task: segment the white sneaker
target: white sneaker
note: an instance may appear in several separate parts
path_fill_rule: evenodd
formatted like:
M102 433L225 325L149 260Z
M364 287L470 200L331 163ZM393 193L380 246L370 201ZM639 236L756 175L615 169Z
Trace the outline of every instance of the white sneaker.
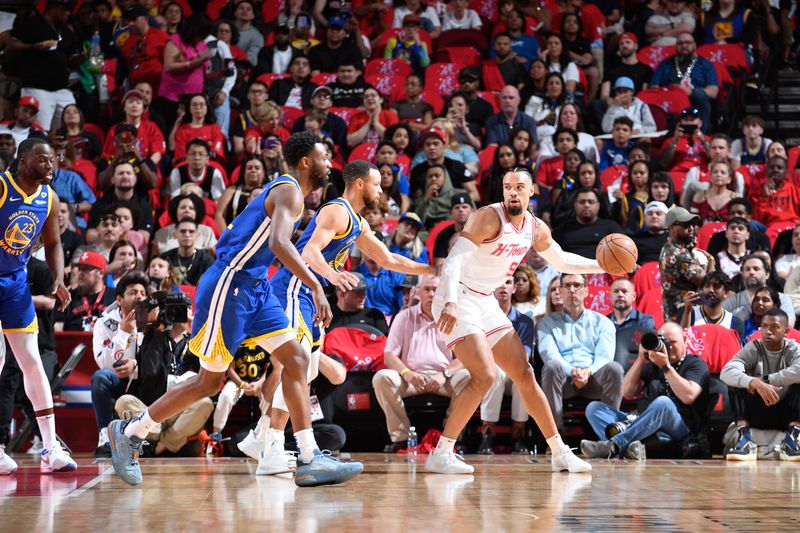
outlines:
M574 455L570 447L564 446L560 452L556 452L551 457L551 462L552 470L557 472L564 471L568 471L571 473L590 472L592 468L590 464Z
M100 431L98 437L98 445L97 447L99 448L109 443L108 431L108 427L103 427Z
M296 469L297 461L296 457L290 452L285 451L282 444L278 442L273 442L268 444L266 449L259 459L256 475L273 475L283 473L291 472Z
M40 472L47 473L73 471L77 469L77 465L67 452L62 449L59 443L55 443L51 450L44 449L41 454Z
M446 453L440 452L435 452L430 454L425 465L425 470L430 473L449 474L471 474L475 471L472 466L467 464L461 456L451 451Z
M256 460L260 460L261 454L265 447L265 442L259 441L255 432L251 429L247 435L238 445L240 451L249 457Z
M17 469L17 463L9 456L4 452L5 446L0 446L0 475L9 475L14 473Z
M33 455L40 455L43 449L43 445L41 440L39 436L34 436L33 438L31 447L26 451L26 454Z

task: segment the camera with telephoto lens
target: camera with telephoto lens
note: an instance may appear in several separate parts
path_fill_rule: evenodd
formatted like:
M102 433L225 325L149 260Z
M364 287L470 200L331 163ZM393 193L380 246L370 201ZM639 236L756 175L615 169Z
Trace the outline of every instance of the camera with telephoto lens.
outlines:
M164 325L167 328L171 328L174 324L188 322L188 312L192 304L188 296L182 293L170 293L163 291L158 291L153 293L146 299L140 302L137 306L136 312L137 326L140 330L144 330L150 326ZM155 308L159 309L158 315L155 321L149 321L148 318L151 312Z
M650 351L665 352L668 354L670 351L670 341L663 336L655 332L649 332L644 334L641 340L641 346L646 350ZM649 360L649 357L645 357Z

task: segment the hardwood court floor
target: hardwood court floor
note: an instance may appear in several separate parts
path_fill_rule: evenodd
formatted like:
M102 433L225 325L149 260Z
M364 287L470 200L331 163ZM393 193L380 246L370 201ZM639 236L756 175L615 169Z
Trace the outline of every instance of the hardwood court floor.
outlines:
M21 467L13 477L0 477L0 531L18 533L89 532L263 532L431 532L435 533L565 531L588 532L699 532L800 531L800 465L770 461L748 464L727 464L723 461L649 461L645 464L620 461L593 460L593 474L550 474L548 457L492 456L467 456L477 471L473 476L427 475L423 470L424 455L416 464L396 455L358 454L354 458L365 461L365 473L345 485L298 490L289 476L255 477L255 462L237 459L143 459L144 484L138 488L126 486L113 475L109 462L78 456L79 470L69 475L39 476L37 463L23 456L15 456Z

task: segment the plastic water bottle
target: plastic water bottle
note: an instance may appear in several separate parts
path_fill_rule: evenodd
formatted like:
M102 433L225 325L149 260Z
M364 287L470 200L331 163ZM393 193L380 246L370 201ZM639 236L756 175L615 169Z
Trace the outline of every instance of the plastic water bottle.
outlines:
M411 426L409 431L407 443L407 454L411 456L416 456L418 452L418 436L415 427Z
M89 52L89 70L94 73L100 73L102 70L104 58L100 44L100 39L99 32L95 31L91 38Z

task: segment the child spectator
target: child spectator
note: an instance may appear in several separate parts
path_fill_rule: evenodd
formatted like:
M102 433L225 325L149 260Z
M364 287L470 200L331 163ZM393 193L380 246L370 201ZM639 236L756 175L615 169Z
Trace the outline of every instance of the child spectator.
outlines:
M601 172L607 168L614 166L628 166L628 157L630 150L635 143L632 139L633 131L633 121L626 116L622 116L615 119L613 123L612 140L603 143L600 150L600 163L599 168Z

